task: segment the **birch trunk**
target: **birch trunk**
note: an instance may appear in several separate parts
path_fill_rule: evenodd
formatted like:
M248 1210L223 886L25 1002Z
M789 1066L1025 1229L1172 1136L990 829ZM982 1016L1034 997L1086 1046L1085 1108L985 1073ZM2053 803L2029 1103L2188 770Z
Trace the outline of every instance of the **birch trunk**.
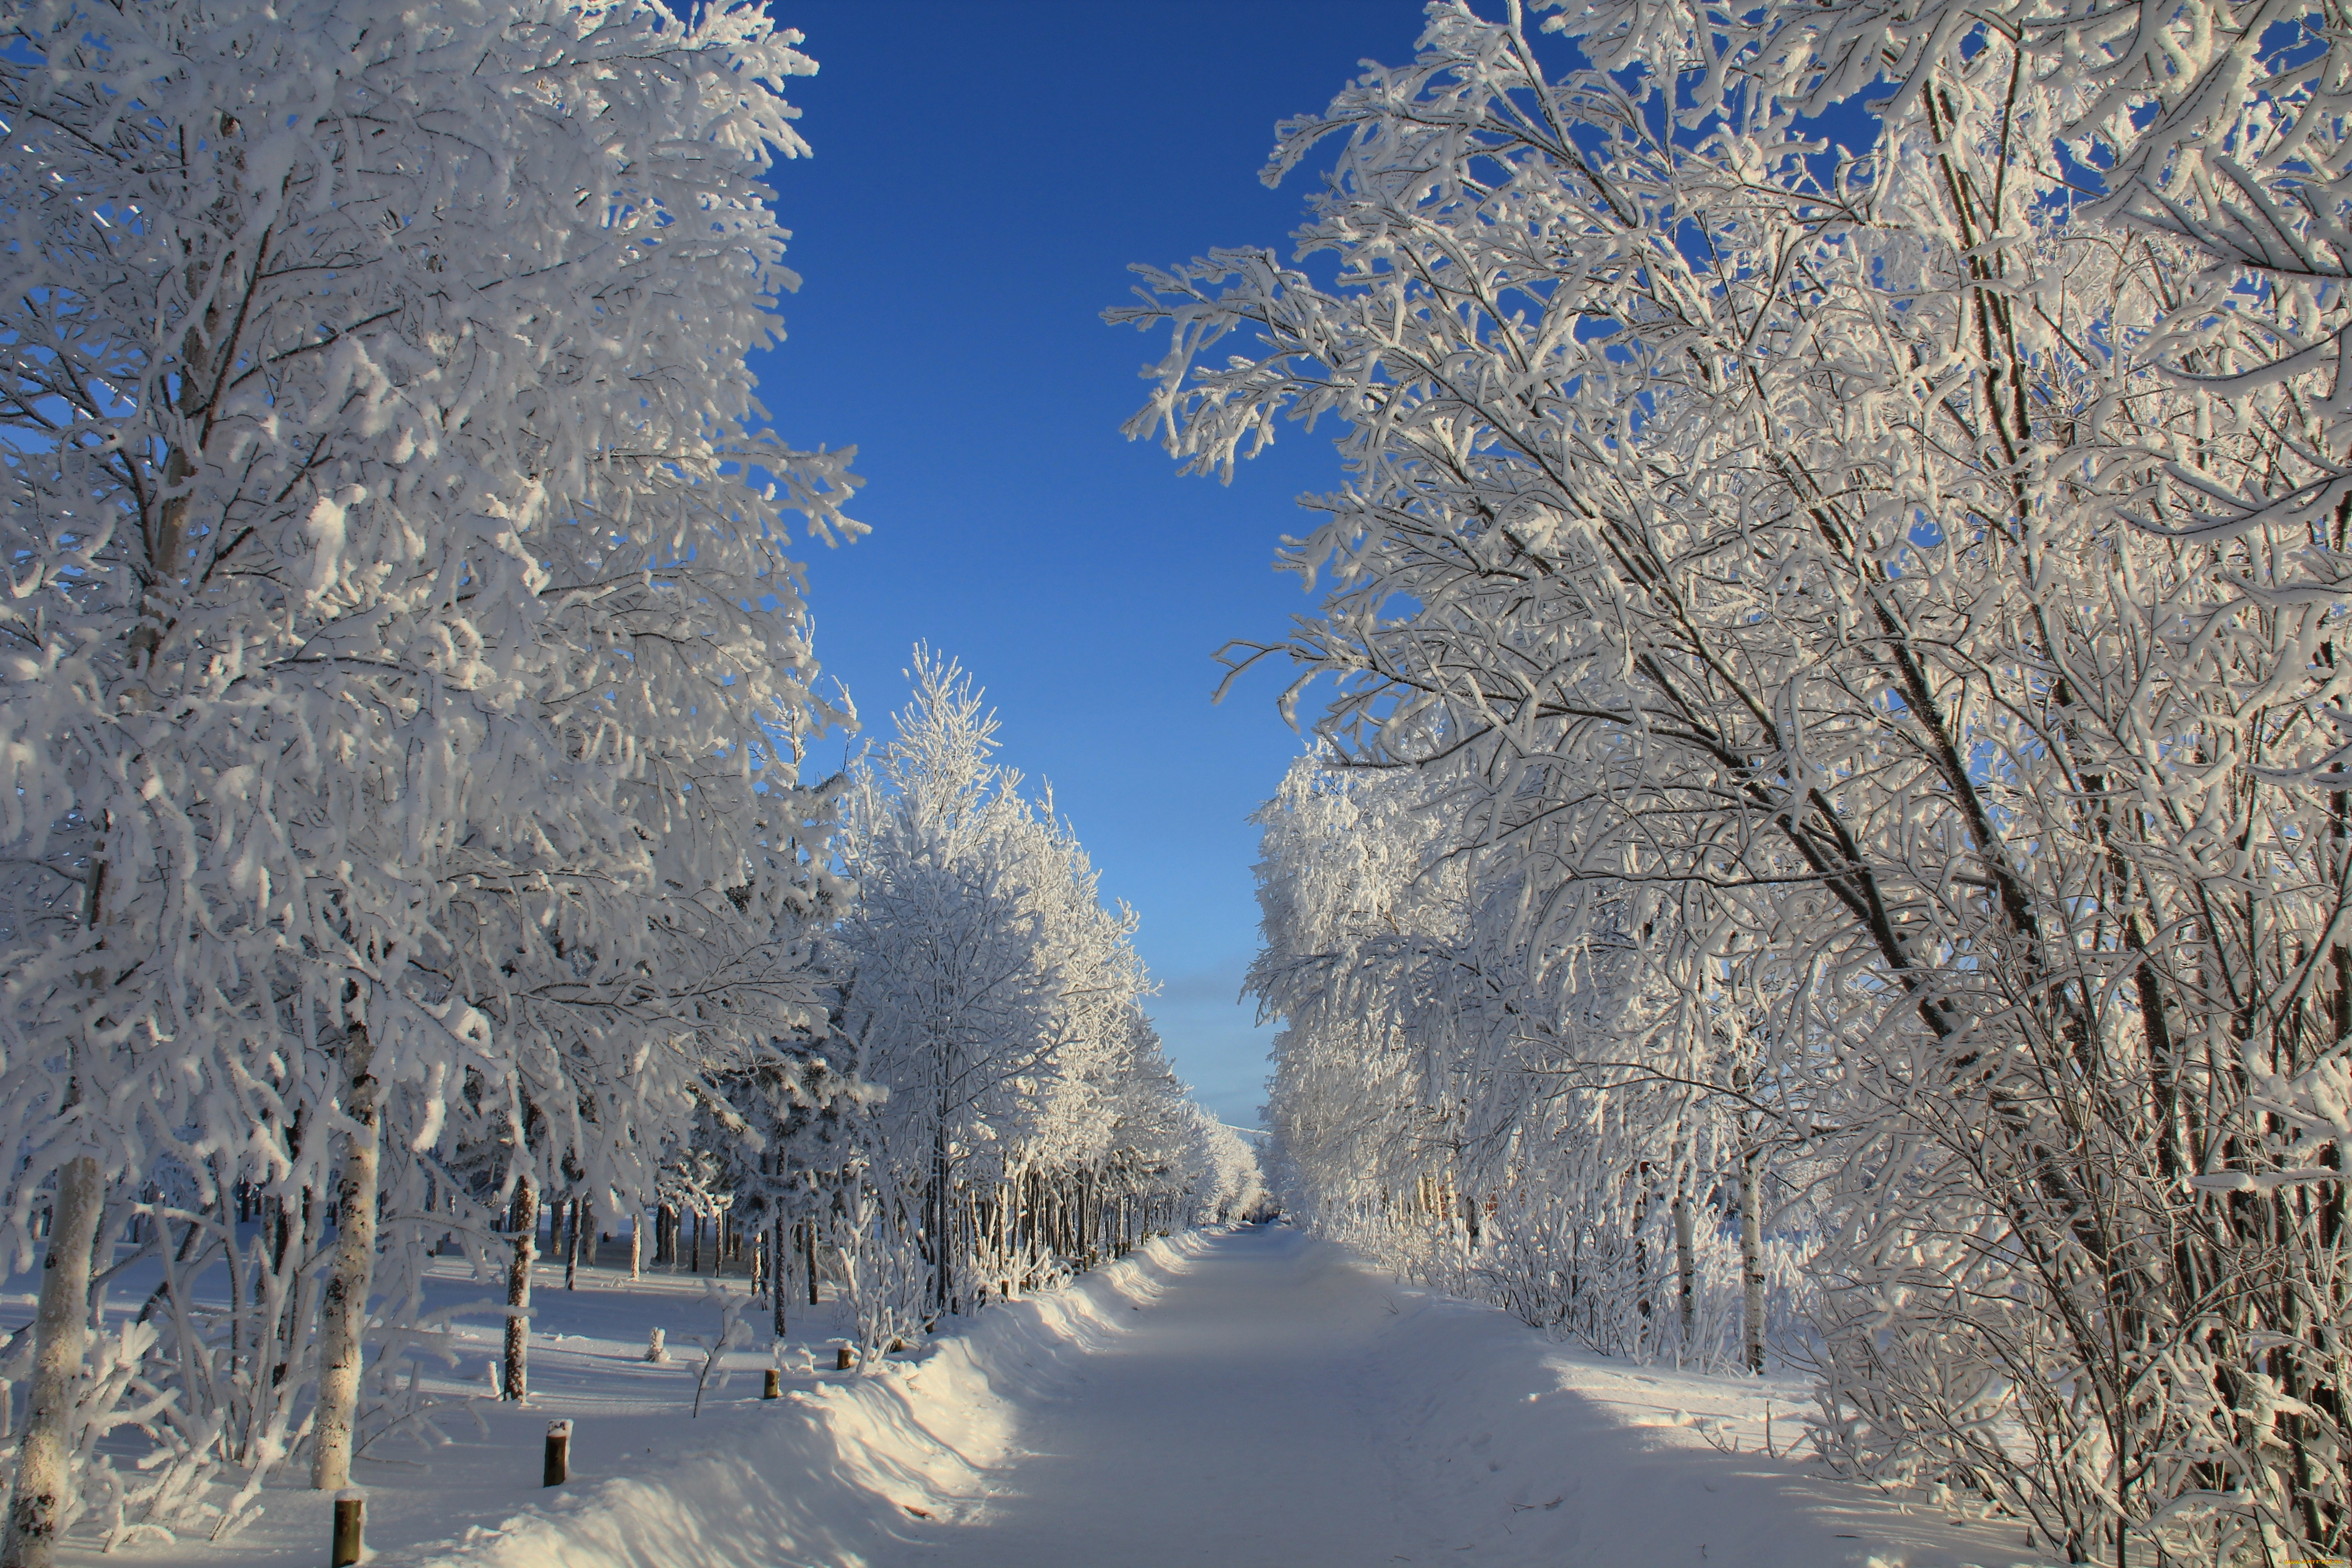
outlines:
M380 1152L378 1087L372 1075L372 1044L364 1026L352 1026L346 1044L347 1113L354 1124L346 1146L337 1211L338 1237L321 1306L320 1373L312 1474L313 1489L339 1490L349 1486L354 1421L360 1386L367 1304L371 1295L375 1255Z
M54 1563L69 1482L70 1428L86 1342L92 1256L104 1199L104 1184L97 1159L82 1155L60 1168L37 1305L35 1368L0 1568L49 1568Z
M787 1333L787 1299L789 1278L787 1258L789 1231L788 1222L780 1215L772 1224L768 1246L770 1278L769 1285L772 1304L774 1335L780 1339Z
M950 1213L951 1152L946 1096L942 1091L940 1113L935 1122L925 1218L929 1236L933 1278L932 1303L935 1312L943 1313L951 1310L951 1294L955 1284Z
M815 1218L812 1215L806 1223L804 1233L808 1304L813 1308L820 1305L820 1292L818 1265L818 1250Z
M1764 1275L1761 1268L1760 1201L1757 1168L1760 1159L1760 1151L1743 1142L1739 1164L1738 1197L1740 1227L1740 1253L1743 1291L1743 1358L1748 1372L1760 1376L1764 1370L1763 1327L1764 1305Z
M1632 1227L1637 1317L1635 1350L1637 1355L1654 1348L1653 1337L1654 1318L1647 1245L1642 1230L1646 1219L1649 1194L1645 1192L1637 1197L1633 1210Z
M1687 1351L1695 1342L1695 1254L1692 1206L1686 1195L1678 1189L1673 1203L1672 1217L1678 1271L1678 1317L1681 1346Z
M540 1199L534 1180L525 1176L516 1200L516 1224L508 1289L509 1314L504 1335L504 1365L500 1394L503 1400L520 1403L527 1398L527 1354L532 1264L535 1260Z

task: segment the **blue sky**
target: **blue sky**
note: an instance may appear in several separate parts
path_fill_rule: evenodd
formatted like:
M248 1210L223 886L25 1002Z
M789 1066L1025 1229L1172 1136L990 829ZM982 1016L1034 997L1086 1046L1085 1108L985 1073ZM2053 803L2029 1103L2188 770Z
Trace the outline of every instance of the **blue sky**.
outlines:
M820 659L850 690L870 733L887 733L916 639L959 658L986 688L1002 718L1005 762L1048 782L1101 870L1105 892L1138 910L1140 950L1164 988L1152 1009L1178 1068L1222 1119L1252 1126L1262 1097L1266 1035L1235 996L1256 939L1250 814L1301 744L1274 711L1280 678L1261 671L1216 708L1214 651L1232 637L1276 637L1309 601L1269 563L1280 535L1299 526L1293 498L1339 479L1328 436L1289 432L1228 487L1179 476L1164 453L1118 433L1147 391L1136 374L1163 342L1101 323L1098 312L1129 298L1130 262L1174 263L1217 245L1281 245L1300 219L1311 174L1268 192L1256 182L1279 118L1324 106L1365 57L1406 60L1421 26L1420 0L1203 0L1166 7L1040 0L956 5L939 0L776 0L822 69L789 86L815 157L779 167L774 182L803 289L784 303L789 341L753 363L775 428L794 444L856 444L866 486L855 513L875 531L851 547L805 546Z

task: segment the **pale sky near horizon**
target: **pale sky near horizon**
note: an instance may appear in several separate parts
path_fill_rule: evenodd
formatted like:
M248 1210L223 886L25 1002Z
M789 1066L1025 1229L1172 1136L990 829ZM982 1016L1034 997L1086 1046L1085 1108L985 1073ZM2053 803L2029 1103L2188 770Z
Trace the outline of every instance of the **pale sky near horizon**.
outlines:
M1129 262L1170 264L1222 246L1287 245L1315 176L1301 173L1270 192L1256 180L1281 118L1325 106L1366 57L1405 61L1423 24L1420 0L1197 0L1178 8L1018 0L958 5L942 0L775 0L821 71L787 85L815 156L779 167L773 178L803 289L783 304L789 341L753 362L775 429L798 446L856 444L866 488L853 511L874 533L842 550L805 544L818 657L855 700L869 736L887 735L917 639L962 660L999 710L1005 763L1049 784L1101 871L1104 892L1140 915L1139 949L1163 987L1150 1007L1178 1069L1223 1121L1255 1125L1268 1037L1236 996L1256 941L1252 812L1301 746L1274 710L1286 676L1256 672L1221 707L1211 706L1217 648L1231 637L1276 638L1310 601L1269 565L1281 535L1299 527L1293 497L1339 482L1329 436L1290 429L1231 486L1178 476L1166 454L1118 430L1147 395L1138 372L1165 343L1101 323L1100 310L1128 300Z

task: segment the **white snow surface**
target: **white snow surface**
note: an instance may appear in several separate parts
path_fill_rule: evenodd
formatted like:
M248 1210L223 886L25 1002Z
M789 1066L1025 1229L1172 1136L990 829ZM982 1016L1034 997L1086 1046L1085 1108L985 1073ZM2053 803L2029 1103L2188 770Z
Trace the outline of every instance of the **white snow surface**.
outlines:
M833 1307L796 1319L782 1401L757 1398L768 1352L736 1353L733 1380L690 1419L702 1284L657 1275L634 1285L599 1269L579 1291L538 1294L530 1408L481 1405L488 1433L359 1462L355 1479L370 1493L369 1563L473 1568L887 1568L939 1563L959 1568L1281 1568L1436 1563L1556 1568L1702 1563L1735 1568L2003 1568L2038 1562L2015 1526L1962 1522L1950 1510L1881 1497L1786 1455L1805 1403L1795 1381L1718 1378L1611 1361L1552 1344L1499 1311L1395 1283L1340 1247L1274 1226L1161 1240L1056 1292L1011 1304L877 1366L840 1374L821 1336ZM71 1563L308 1564L325 1561L330 1500L289 1487L230 1543L137 1543L108 1558L68 1552ZM571 1484L548 1491L537 1484L546 1421L574 1420ZM648 1327L667 1329L674 1362L642 1361ZM1768 1405L1780 1458L1762 1451Z

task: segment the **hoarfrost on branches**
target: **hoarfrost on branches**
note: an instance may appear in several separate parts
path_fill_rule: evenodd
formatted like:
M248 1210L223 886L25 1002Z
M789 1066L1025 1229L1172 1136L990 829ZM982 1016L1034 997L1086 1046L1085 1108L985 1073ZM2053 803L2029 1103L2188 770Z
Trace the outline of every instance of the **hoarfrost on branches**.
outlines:
M1737 1232L1747 1362L1761 1355L1771 1247L1801 1247L1825 1453L1886 1483L1949 1488L2023 1518L2075 1560L2280 1561L2352 1544L2343 1070L2352 1016L2342 640L2352 519L2340 31L2316 9L2145 5L2091 15L2041 5L1539 6L1591 64L1548 70L1516 4L1500 22L1446 0L1408 67L1370 68L1326 110L1283 125L1268 179L1329 153L1296 258L1238 249L1144 273L1139 302L1110 316L1171 334L1131 436L1156 436L1190 471L1227 473L1288 419L1336 421L1346 477L1283 558L1325 593L1286 640L1229 649L1232 665L1290 661L1290 709L1321 679L1320 754L1268 810L1260 999L1286 1025L1275 1100L1284 1163L1311 1209L1445 1242L1501 1290L1590 1304L1597 1337L1657 1354L1666 1250L1686 1280L1712 1226ZM1848 152L1808 119L1867 90L1878 116L1870 145Z
M344 0L299 6L9 5L0 79L7 247L5 603L0 605L0 934L9 1174L0 1221L17 1268L33 1258L40 1218L100 1187L110 1243L143 1192L156 1252L178 1270L140 1376L171 1384L146 1425L156 1441L243 1475L231 1498L184 1481L63 1474L37 1407L22 1447L10 1552L42 1561L89 1500L127 1485L133 1523L229 1530L271 1466L307 1442L319 1485L335 1486L368 1421L406 1418L358 1390L359 1342L383 1291L389 1374L436 1335L415 1319L415 1260L445 1232L488 1254L491 1220L519 1184L640 1194L709 1087L713 1065L761 1058L779 1029L824 1014L805 938L826 897L830 796L794 779L799 742L837 717L814 698L799 570L782 552L794 514L823 537L849 537L847 452L796 452L762 430L742 356L775 336L784 239L762 182L773 155L803 152L781 84L814 68L756 6L451 5L425 15ZM202 1270L227 1270L230 1314L203 1321L177 1310Z

